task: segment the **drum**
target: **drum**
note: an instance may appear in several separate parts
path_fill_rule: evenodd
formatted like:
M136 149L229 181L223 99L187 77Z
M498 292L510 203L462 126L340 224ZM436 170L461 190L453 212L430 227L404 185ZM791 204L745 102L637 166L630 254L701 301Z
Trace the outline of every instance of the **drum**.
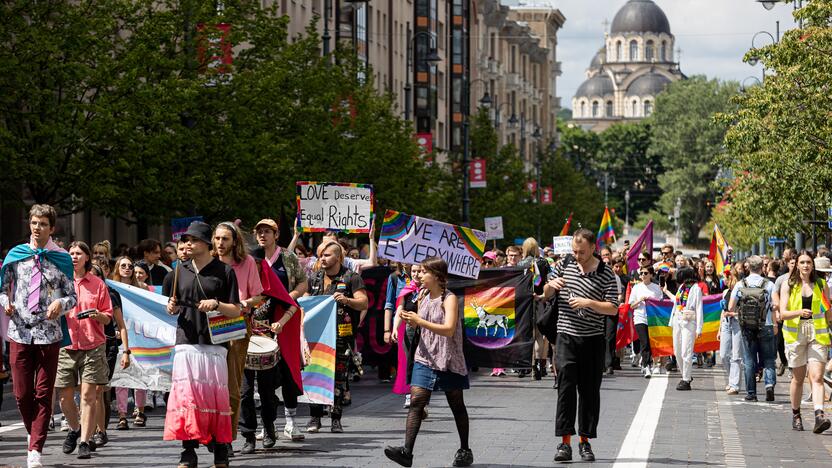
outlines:
M245 368L249 370L261 371L270 369L276 366L280 357L279 350L279 346L276 340L265 336L252 335L250 339L247 352Z

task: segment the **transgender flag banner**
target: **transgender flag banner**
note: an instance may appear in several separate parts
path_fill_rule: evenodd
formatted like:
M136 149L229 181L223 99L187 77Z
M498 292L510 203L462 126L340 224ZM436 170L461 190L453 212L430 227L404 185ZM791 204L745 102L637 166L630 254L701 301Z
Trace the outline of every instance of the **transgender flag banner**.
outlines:
M336 352L336 312L337 304L330 295L323 296L311 296L299 298L297 302L303 310L304 314L303 331L309 351L304 350L306 357L306 366L302 372L303 390L305 394L297 398L299 402L314 404L333 405Z
M120 294L122 302L122 314L128 333L128 339L131 351L130 365L125 369L121 369L119 356L110 386L167 392L170 390L173 353L176 338L177 316L168 314L166 310L167 297L144 289L113 281L107 280L107 284Z

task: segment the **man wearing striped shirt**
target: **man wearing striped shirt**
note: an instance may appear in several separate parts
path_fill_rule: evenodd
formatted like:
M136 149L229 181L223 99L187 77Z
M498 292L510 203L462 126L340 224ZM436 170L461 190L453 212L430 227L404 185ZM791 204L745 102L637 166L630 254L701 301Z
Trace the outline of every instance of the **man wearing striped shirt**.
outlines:
M568 256L555 268L555 278L549 281L544 288L544 296L550 297L557 292L559 312L556 360L559 391L556 415L556 435L562 438L554 461L568 461L572 459L571 436L575 434L575 420L577 411L580 441L579 452L583 461L594 461L594 456L588 439L597 437L597 428L600 410L600 390L605 361L605 317L618 314L618 290L616 278L611 268L595 255L595 236L591 231L581 228L574 233L572 242L573 256Z

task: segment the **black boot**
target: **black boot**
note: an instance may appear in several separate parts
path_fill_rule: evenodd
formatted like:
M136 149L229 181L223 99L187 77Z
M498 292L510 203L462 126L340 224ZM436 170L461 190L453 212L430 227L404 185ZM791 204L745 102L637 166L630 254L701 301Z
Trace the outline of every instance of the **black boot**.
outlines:
M542 376L541 371L540 361L536 360L532 367L533 375L534 380L541 380Z

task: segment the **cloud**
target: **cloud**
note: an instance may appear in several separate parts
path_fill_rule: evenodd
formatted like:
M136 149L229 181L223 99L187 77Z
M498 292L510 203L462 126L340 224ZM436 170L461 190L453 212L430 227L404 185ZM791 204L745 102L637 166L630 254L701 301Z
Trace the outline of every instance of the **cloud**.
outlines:
M781 32L797 27L792 17L792 3L779 4L771 11L765 10L756 0L654 0L665 11L676 39L676 47L681 49L681 70L689 76L703 74L711 78L740 81L749 76L761 77L762 73L760 66L752 67L742 62L742 58L750 47L752 39L756 32L764 30L775 35L775 22L779 20ZM612 21L617 11L625 4L627 0L557 0L552 2L566 17L564 28L559 32L557 55L563 66L563 75L558 79L557 92L565 107L571 107L571 98L585 78L585 71L596 51L604 44L604 21ZM760 35L757 39L757 46L771 42L768 36Z

